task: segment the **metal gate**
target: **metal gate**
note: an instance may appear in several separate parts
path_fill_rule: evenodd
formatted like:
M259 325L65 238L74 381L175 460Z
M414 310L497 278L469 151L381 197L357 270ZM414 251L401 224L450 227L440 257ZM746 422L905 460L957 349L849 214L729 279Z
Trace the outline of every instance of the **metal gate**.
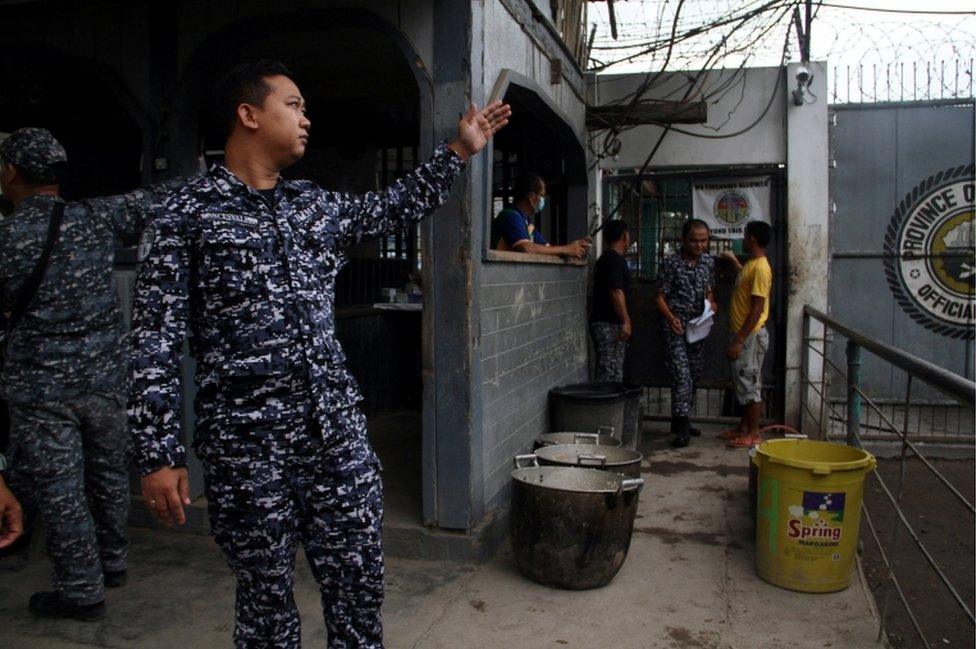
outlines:
M661 259L680 250L681 227L692 217L692 187L696 180L753 176L772 177L771 210L773 217L773 241L767 254L774 271L774 287L769 319L770 347L764 367L764 400L767 418L780 420L783 410L783 384L785 349L786 278L783 264L786 232L784 216L785 193L784 170L778 167L739 167L717 169L658 172L642 175L618 175L607 177L604 182L604 203L611 213L620 204L617 215L627 222L634 243L626 257L633 277L629 306L633 323L633 336L626 356L625 379L646 386L645 415L670 417L669 377L665 366L659 316L654 304L655 280ZM716 294L720 312L706 345L706 361L696 397L694 417L732 416L736 410L732 396L726 352L729 335L727 311L735 276L728 264L719 261ZM709 251L714 256L728 248L741 253L741 241L713 239Z
M831 150L830 189L833 211L830 220L831 263L829 301L831 315L851 327L968 378L973 378L973 317L974 275L973 220L974 106L972 100L844 105L831 107ZM896 372L879 359L865 358L862 373L865 391L882 400L903 401L906 390L905 373ZM919 386L914 399L945 401L943 396ZM843 350L837 344L830 354L832 362L843 364ZM831 394L841 398L844 387L836 384Z

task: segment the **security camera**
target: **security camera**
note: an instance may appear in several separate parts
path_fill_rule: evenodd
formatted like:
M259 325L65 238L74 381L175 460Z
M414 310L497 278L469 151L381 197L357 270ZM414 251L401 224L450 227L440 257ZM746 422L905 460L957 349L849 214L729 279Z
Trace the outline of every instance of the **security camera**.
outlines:
M813 76L810 70L803 66L800 66L796 72L796 79L799 85L808 85L812 82Z

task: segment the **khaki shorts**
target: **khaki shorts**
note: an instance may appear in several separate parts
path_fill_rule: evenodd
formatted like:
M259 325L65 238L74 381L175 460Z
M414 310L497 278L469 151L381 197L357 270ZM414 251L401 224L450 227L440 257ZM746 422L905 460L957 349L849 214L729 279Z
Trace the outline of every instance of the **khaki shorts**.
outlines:
M762 367L765 355L768 348L769 335L764 327L751 334L744 340L742 352L737 359L731 362L732 378L737 400L741 406L762 401Z

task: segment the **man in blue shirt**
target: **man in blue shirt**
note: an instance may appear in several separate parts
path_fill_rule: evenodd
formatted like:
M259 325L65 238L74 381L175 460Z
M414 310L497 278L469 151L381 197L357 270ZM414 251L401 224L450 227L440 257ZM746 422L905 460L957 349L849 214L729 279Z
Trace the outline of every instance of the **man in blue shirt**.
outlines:
M543 212L546 196L546 185L542 178L536 174L528 173L517 177L514 189L515 203L501 211L493 221L492 236L492 247L497 250L552 255L558 255L581 259L585 257L590 244L589 239L579 239L562 246L551 246L533 222L533 215Z

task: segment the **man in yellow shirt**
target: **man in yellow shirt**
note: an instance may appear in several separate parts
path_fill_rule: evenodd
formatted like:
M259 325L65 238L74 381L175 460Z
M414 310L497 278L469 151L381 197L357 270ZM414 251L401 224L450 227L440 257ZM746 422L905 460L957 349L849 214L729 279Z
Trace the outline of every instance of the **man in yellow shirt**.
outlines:
M743 266L731 251L727 251L721 256L737 266L738 275L731 299L729 310L730 329L734 334L726 353L731 361L732 377L737 400L745 410L738 426L722 434L731 446L747 448L762 441L759 431L759 423L762 407L762 365L768 346L769 337L764 325L768 318L773 275L771 267L766 256L766 250L771 238L771 228L769 224L752 220L745 226L743 246L748 258Z

